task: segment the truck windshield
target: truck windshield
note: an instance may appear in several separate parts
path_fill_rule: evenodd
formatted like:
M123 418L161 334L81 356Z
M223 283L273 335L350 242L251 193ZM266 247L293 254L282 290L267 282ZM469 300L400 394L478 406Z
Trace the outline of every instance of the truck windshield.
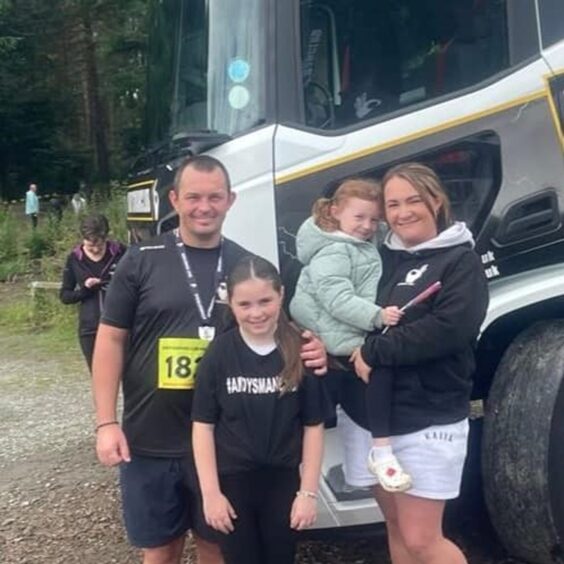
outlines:
M300 0L303 91L307 125L321 129L336 129L353 126L473 86L534 54L510 43L508 18L511 3L507 0L458 0L454 1L420 0Z
M147 110L148 141L153 144L176 135L207 131L231 135L239 133L265 121L265 41L264 2L259 0L156 0L153 5L152 26L149 44Z

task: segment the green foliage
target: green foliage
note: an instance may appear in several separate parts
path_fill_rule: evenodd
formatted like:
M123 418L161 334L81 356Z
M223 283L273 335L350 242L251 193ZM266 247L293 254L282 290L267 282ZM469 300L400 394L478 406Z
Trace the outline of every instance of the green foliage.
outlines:
M62 273L67 255L80 240L78 231L79 219L68 208L59 223L45 214L40 215L39 227L33 232L27 219L14 206L0 210L0 282L19 280L18 284L7 284L2 294L10 294L10 299L3 299L0 309L0 327L15 333L38 332L53 342L49 346L75 339L77 307L61 304L57 289L35 289L33 296L28 286L32 280L59 282L62 278ZM88 213L95 212L104 213L110 221L111 237L123 241L127 241L125 195L123 191L116 190L113 200L95 202L89 206Z
M10 301L0 307L0 328L9 330L10 332L15 334L27 331L31 328L31 312L29 300L29 297L25 298L20 297L19 299Z
M77 308L72 306L66 306L60 302L58 295L58 290L48 289L35 289L33 296L29 298L30 303L28 306L28 318L29 322L34 329L41 330L55 327L64 330L74 329L76 332L76 314Z
M18 258L13 259L3 260L0 264L0 282L7 281L11 281L17 278L21 274L25 273L26 262Z
M8 207L0 211L0 264L18 257L18 238L13 235L17 232L17 223L15 217L10 213Z
M28 221L15 206L0 208L0 281L9 281L18 277L47 281L60 281L66 257L71 250L80 240L78 229L80 218L76 217L70 208L66 209L60 222L46 213L40 214L38 229L32 230ZM126 196L124 191L111 186L114 195L111 200L96 199L88 206L87 213L98 212L107 215L111 228L110 237L125 242L127 241L126 206Z
M22 198L27 183L36 181L42 193L60 192L70 194L76 191L82 181L89 187L96 181L122 177L131 158L139 152L142 143L141 126L144 105L146 29L148 2L143 0L34 0L24 2L0 0L0 130L5 134L0 137L0 198Z
M34 297L29 289L22 291L22 285L8 285L13 287L14 296L0 307L0 332L8 332L13 335L33 333L34 348L37 342L35 339L42 338L49 341L49 350L56 346L61 350L67 349L70 343L76 339L76 307L69 307L62 305L58 298L58 292L51 290L44 290L36 291Z
M45 255L52 254L51 241L41 231L33 231L26 240L24 244L27 254L30 259L41 259Z

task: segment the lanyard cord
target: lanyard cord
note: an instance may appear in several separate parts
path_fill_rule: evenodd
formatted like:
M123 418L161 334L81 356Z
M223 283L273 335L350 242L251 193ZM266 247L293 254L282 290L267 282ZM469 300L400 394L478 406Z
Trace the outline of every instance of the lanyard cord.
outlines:
M195 301L201 320L205 324L209 324L215 304L217 290L222 280L223 268L223 237L220 241L220 247L217 265L215 270L214 285L214 289L212 297L207 309L205 309L202 301L197 282L190 264L185 246L180 237L179 229L174 230L175 243L186 274L189 289Z

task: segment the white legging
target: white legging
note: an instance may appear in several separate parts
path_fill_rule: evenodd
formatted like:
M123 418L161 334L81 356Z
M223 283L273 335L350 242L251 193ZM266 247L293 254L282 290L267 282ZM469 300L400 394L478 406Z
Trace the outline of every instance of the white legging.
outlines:
M343 469L345 480L349 485L357 487L366 487L374 485L377 481L374 476L368 471L367 464L368 453L372 445L372 438L370 432L357 425L341 408L338 408L338 428L343 449Z

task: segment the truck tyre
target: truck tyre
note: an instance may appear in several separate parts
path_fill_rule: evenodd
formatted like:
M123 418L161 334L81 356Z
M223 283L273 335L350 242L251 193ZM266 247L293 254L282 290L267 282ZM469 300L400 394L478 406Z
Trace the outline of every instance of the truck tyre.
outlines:
M564 537L564 385L564 320L537 322L518 336L506 351L497 370L486 405L482 454L482 467L485 498L492 522L504 546L513 556L535 564L564 563L564 555L561 542Z

